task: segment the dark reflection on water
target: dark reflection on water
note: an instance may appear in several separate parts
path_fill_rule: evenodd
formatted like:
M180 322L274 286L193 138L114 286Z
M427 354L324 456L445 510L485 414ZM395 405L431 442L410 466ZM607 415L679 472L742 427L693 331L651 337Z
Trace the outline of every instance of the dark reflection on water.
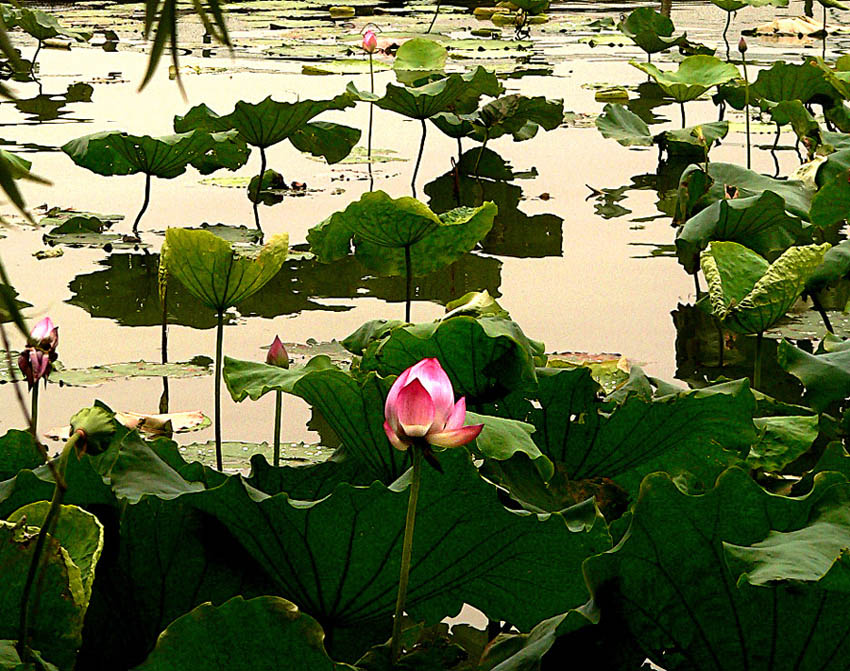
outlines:
M30 98L17 98L10 103L27 117L27 122L40 123L59 120L59 119L78 122L88 120L78 117L71 117L71 109L66 109L67 105L77 103L91 103L94 89L89 83L77 82L69 85L63 94L46 94L41 91L42 87L39 82L39 94ZM16 123L7 125L21 125Z

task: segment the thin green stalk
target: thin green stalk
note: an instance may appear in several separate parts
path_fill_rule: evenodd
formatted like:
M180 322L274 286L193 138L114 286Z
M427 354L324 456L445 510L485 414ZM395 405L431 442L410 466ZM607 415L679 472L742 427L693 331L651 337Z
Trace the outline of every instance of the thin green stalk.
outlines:
M746 56L744 51L741 52L743 70L745 87L745 111L746 133L746 145L747 167L749 170L751 167L751 151L750 128L749 99L749 85L747 73L747 69Z
M424 119L421 119L422 132L419 150L411 184L412 192L414 199L416 196L416 181L421 161L423 154L426 137L427 127Z
M37 432L38 413L39 393L39 380L36 380L31 391L31 424L30 426L32 435L36 438Z
M680 102L681 112L681 120L682 128L686 128L686 122L685 109L684 102Z
M730 45L728 41L727 32L730 26L732 12L727 11L727 17L725 26L723 32L722 36L726 47L726 57L727 63L730 59Z
M406 598L411 559L416 510L420 486L423 454L422 448L414 444L411 448L413 452L413 470L409 493L409 498L405 524L405 530L403 542L398 594L395 611L391 644L391 657L393 664L398 660L400 652L401 621Z
M436 21L439 11L441 3L441 0L438 0L435 11L430 24L426 32L426 34L430 33Z
M458 165L460 164L462 156L462 140L459 136L457 139L458 155L458 162L457 160Z
M223 471L222 450L221 421L220 413L221 411L221 386L223 333L224 315L223 311L218 311L217 318L216 355L215 382L215 417L214 422L215 430L216 452L216 460L218 471Z
M701 297L702 293L700 284L698 271L694 273L694 279L697 301Z
M30 70L30 74L35 77L35 69L39 53L42 47L42 40L38 40L37 45L36 51L34 53L31 63Z
M83 433L78 431L70 436L60 455L53 494L48 512L40 528L22 593L19 609L19 622L17 650L22 662L26 664L30 661L29 634L29 610L32 588L39 569L41 557L47 537L59 515L62 502L67 486L64 478L68 456Z
M827 36L826 24L827 20L827 7L824 3L823 8L823 27L822 50L822 57L825 61L826 46Z
M168 361L168 353L167 308L167 288L162 293L162 306L161 339L161 362L165 365ZM159 404L159 412L163 414L167 413L169 408L169 398L168 375L162 376L163 386L163 390Z
M406 302L405 313L405 320L409 323L411 319L412 286L413 282L410 247L410 243L404 246L405 258L405 272L406 276L405 295Z
M133 234L137 236L138 227L139 223L149 204L150 196L151 175L146 172L145 189L145 193L142 206L135 219L132 230Z
M370 184L370 192L373 188L372 157L372 141L373 119L374 104L370 102L369 107L369 120L367 140L367 162ZM374 87L373 57L372 53L369 53L370 89L371 93L374 94Z
M276 393L275 416L273 465L277 468L280 464L280 446L282 406L282 392L278 390Z
M761 383L761 362L762 356L763 332L759 332L757 335L755 353L753 377L753 389L760 389Z
M814 307L821 317L824 323L825 327L829 333L834 333L833 327L826 311L823 305L816 294L812 292L811 297Z
M485 137L476 160L474 171L475 179L478 180L479 178L479 168L482 157L487 144L489 140L489 131L485 129Z
M266 160L265 147L260 147L261 165L257 186L254 195L253 211L256 228L261 231L259 212L259 195L262 188L262 182L266 169L267 162Z

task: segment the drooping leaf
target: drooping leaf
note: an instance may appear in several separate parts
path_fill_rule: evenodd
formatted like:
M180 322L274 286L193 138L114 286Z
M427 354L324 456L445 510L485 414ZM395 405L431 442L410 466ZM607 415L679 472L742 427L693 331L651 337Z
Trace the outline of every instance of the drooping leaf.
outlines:
M765 191L760 195L742 198L718 200L689 219L676 235L676 248L679 261L689 273L694 274L699 268L699 255L709 242L715 240L735 241L748 247L767 259L772 260L792 245L803 240L803 222L785 210L785 202L782 197L771 191Z
M706 123L679 129L666 130L655 136L654 141L658 144L661 151L665 151L671 160L681 157L694 156L697 160L704 161L715 142L725 137L729 129L728 122L724 121Z
M846 169L830 178L826 178L821 187L813 197L810 216L813 224L825 228L842 222L847 218L850 205L850 184L848 178L850 172Z
M630 63L650 76L664 91L678 102L683 103L698 97L714 86L727 82L741 76L736 67L713 56L701 55L687 57L680 62L678 70L674 71L662 71L652 64L630 61Z
M595 121L596 125L603 137L613 139L623 146L653 146L653 137L646 123L639 117L623 105L609 103L603 108L603 112Z
M649 54L660 52L677 45L686 40L686 32L673 38L674 26L670 19L650 7L641 7L634 10L618 23L617 28L634 42L643 50Z
M27 7L22 7L17 11L16 24L26 32L40 42L59 36L71 38L78 42L87 42L92 36L91 32L69 28L61 25L56 16L38 9L31 9Z
M809 278L806 288L808 292L819 291L835 284L850 274L850 241L845 240L829 249L824 256L822 262Z
M810 276L821 262L830 244L791 247L770 264L757 253L735 242L711 242L701 256L701 266L709 286L709 296L713 312L729 329L742 333L760 333L769 328L782 318L802 293Z
M479 142L497 138L510 133L515 141L522 141L530 139L536 135L539 126L551 131L562 124L564 116L563 104L562 100L551 100L541 96L530 97L517 94L510 94L498 98L483 105L477 112L463 116L472 123L471 137Z
M756 81L752 86L752 94L774 102L798 100L805 104L819 101L823 103L828 100L830 107L832 102L846 97L847 87L835 78L828 75L826 70L818 65L816 61L810 60L802 64L781 62L776 62L769 68L760 70Z
M777 355L780 366L800 380L806 388L805 400L818 411L822 411L835 401L842 401L850 396L850 341L845 341L828 333L814 355L784 341L780 342Z
M162 253L168 269L189 291L210 308L221 312L252 295L276 275L286 258L288 251L288 234L276 235L254 255L237 251L227 242L207 231L169 228L166 233L166 240Z
M168 626L158 641L156 647L144 663L136 667L137 671L225 671L232 668L234 658L239 658L239 663L257 671L275 671L283 667L295 671L333 671L343 668L328 657L323 644L324 634L320 625L311 617L299 611L295 605L279 597L263 596L247 600L239 595L217 607L209 603L200 605Z
M329 164L338 163L348 156L361 137L361 130L344 125L330 122L317 121L305 124L289 136L290 141L299 151L316 156L324 157Z

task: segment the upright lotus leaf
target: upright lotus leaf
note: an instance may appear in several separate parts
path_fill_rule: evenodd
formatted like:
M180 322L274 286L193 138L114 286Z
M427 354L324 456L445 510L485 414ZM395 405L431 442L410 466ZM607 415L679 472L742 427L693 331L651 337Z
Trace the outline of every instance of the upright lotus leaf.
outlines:
M675 239L677 257L688 273L695 274L699 269L699 258L702 251L713 240L735 241L747 246L768 260L774 260L789 247L804 240L804 225L802 221L785 210L785 202L783 198L770 190L756 196L716 201L688 220L678 232Z
M288 233L275 236L257 252L236 250L230 243L207 231L169 228L166 233L166 240L162 253L169 272L175 277L196 297L215 312L222 312L253 294L265 285L280 269L288 254Z
M41 44L44 40L59 37L67 37L79 42L86 42L91 39L92 33L88 31L73 29L61 25L55 16L41 10L23 7L18 10L17 19L17 25L34 38Z
M617 24L617 28L634 42L649 55L663 51L686 41L686 33L673 37L674 26L670 18L663 15L650 7L641 7L634 10Z
M510 94L488 102L477 111L465 117L472 123L473 130L469 137L483 143L510 133L515 141L522 141L530 139L536 135L538 128L542 127L547 131L555 129L563 123L564 113L562 100L550 100L542 96L530 97L517 94Z
M418 81L431 75L444 73L445 65L448 55L446 48L437 41L425 38L416 37L405 42L399 47L396 53L393 68L399 81L408 85L414 85Z
M349 666L336 664L328 655L323 645L324 633L320 625L310 616L300 612L294 604L276 596L263 596L247 600L239 595L218 607L206 602L170 624L160 637L155 648L144 663L136 667L136 671L225 671L232 668L234 659L238 659L240 664L257 671L275 671L284 668L294 671L340 671Z
M664 131L654 137L654 141L658 144L660 151L665 152L671 160L680 157L694 156L701 162L707 160L708 154L715 142L725 137L728 132L728 121L716 121L683 128Z
M623 146L653 146L653 137L646 123L638 116L622 105L608 103L603 109L603 113L595 120L595 124L604 138L614 139Z
M826 70L813 60L809 60L801 64L789 63L782 61L774 63L770 68L761 70L751 88L752 95L775 102L799 100L803 104L818 103L829 106L847 97L846 85L833 76L829 76Z
M94 516L71 506L63 506L63 511L73 516L52 534L47 535L45 547L41 559L41 573L39 587L31 596L29 629L32 647L42 652L45 658L64 671L73 668L77 651L81 645L83 621L88 604L94 568L103 543L103 528ZM17 639L21 598L39 530L34 523L43 518L43 507L36 504L37 508L29 507L8 521L0 521L0 564L3 568L3 588L0 592L0 639ZM77 558L82 564L74 563Z
M782 318L801 295L810 276L821 262L826 251L830 248L829 244L794 247L787 250L770 264L759 254L735 242L715 242L710 243L701 256L701 266L707 280L712 311L731 330L741 333L762 333Z
M701 55L687 57L681 61L677 71L663 71L652 65L634 61L630 63L650 76L664 91L678 102L682 103L695 99L712 87L726 82L741 76L736 67L713 56Z
M366 192L360 199L308 231L307 239L320 262L330 263L349 255L353 243L355 257L374 273L384 276L404 275L407 267L405 254L409 254L411 274L416 276L426 274L448 265L473 248L490 231L496 212L495 204L488 202L476 208L460 207L438 216L420 201L410 197L392 198L382 191Z
M810 496L794 499L767 493L740 469L730 469L719 478L715 488L700 497L683 494L666 474L652 474L643 482L628 533L614 550L589 558L583 566L595 600L606 605L601 618L612 617L623 623L652 661L671 671L687 669L773 671L829 669L850 653L845 592L830 585L827 578L816 580L813 569L826 563L817 555L831 548L835 571L846 571L846 558L831 532L828 547L818 541L822 531L812 523L835 521L824 517L817 505L828 500L837 476L821 479ZM776 547L759 547L766 538ZM777 580L763 581L757 578L769 575ZM753 579L745 572L751 569L757 573ZM785 561L792 555L793 569ZM843 518L846 502L838 516Z
M294 147L300 151L318 157L323 157L330 164L338 163L348 156L361 137L361 130L344 125L331 122L318 121L305 124L288 138Z
M433 322L398 326L370 342L362 353L361 370L367 371L376 370L381 376L397 375L423 358L437 357L448 376L457 395L466 397L469 406L502 398L512 391L534 385L536 381L535 360L543 354L543 345L528 339L516 323L502 316L486 316L477 318L466 315L458 315Z
M579 564L583 558L610 547L610 538L602 520L597 515L568 527L561 515L540 517L506 510L499 502L496 489L480 478L466 450L447 450L439 456L444 473L427 468L420 493L406 610L413 616L434 624L467 603L481 610L491 619L503 619L525 630L541 619L587 600ZM247 486L243 480L231 477L224 485L189 497L192 504L218 518L276 581L280 594L320 621L334 641L347 630L355 636L362 628L389 622L396 595L401 545L400 525L407 506L409 472L389 487L377 482L363 488L340 483L331 494L318 501L293 501L284 493L267 496ZM536 585L536 599L528 600L528 585Z
M442 79L417 87L400 87L389 83L383 97L359 90L353 83L349 83L346 90L353 98L372 103L381 108L396 112L413 119L425 120L441 112L451 112L459 114L470 114L477 108L478 101L482 95L497 96L504 90L494 74L479 66L474 71L464 74L454 73Z
M0 438L0 482L13 477L20 471L24 469L35 469L44 462L44 457L38 449L31 432L14 429L10 430Z
M842 401L850 397L850 342L828 333L814 354L807 352L784 341L780 342L777 353L777 358L781 367L799 379L806 388L805 401L818 411L824 411L833 403Z

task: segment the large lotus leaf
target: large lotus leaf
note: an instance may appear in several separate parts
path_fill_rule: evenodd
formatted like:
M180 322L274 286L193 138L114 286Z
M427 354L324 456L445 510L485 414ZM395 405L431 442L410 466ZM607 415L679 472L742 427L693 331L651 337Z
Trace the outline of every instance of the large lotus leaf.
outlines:
M382 276L405 275L405 247L409 247L412 274L424 275L451 263L470 250L489 232L497 209L491 202L476 208L457 208L439 216L418 200L408 197L393 199L383 191L367 192L362 197L309 231L307 238L312 250L321 262L336 261L348 255L353 241L356 257L371 271Z
M683 128L664 131L654 137L654 141L658 144L661 151L666 151L671 160L681 157L694 156L699 160L705 160L714 142L725 137L728 132L728 121L716 121Z
M62 505L50 535L59 542L79 571L83 590L82 605L87 606L91 596L91 590L95 575L95 568L102 553L104 541L104 528L95 516L79 507L71 505ZM51 505L49 501L39 501L21 507L8 516L7 521L13 523L23 522L29 527L41 527Z
M850 342L828 334L819 347L818 352L813 354L800 349L784 341L780 342L777 354L779 365L800 380L806 388L805 400L816 410L822 411L833 403L850 397Z
M826 251L830 248L829 244L794 247L787 250L771 264L755 252L735 242L711 242L701 256L701 266L709 287L709 296L713 312L729 329L742 333L762 333L783 317L802 293L810 276L820 264Z
M233 171L246 164L251 152L251 148L247 144L236 132L228 131L211 133L213 141L208 149L188 162L204 176L223 168Z
M81 635L86 606L84 589L79 569L56 539L48 535L43 549L39 587L32 592L30 606L30 629L31 645L42 652L45 658L64 671L72 669L82 639ZM17 639L21 598L39 530L0 520L0 564L3 568L3 588L0 592L0 639Z
M324 157L329 164L337 163L348 156L361 137L361 130L335 123L319 121L305 124L289 136L290 141L300 151L316 156Z
M756 418L754 422L759 432L758 440L752 447L747 457L747 464L754 468L758 468L768 471L779 471L809 450L818 435L819 427L819 418L816 414L806 416L785 416Z
M812 115L806 108L803 103L798 100L784 100L773 105L768 105L768 111L771 117L771 121L779 126L786 125L791 125L793 131L800 139L810 137L819 131L819 125Z
M750 546L764 540L773 532L795 532L809 525L814 507L838 476L823 481L808 498L792 499L767 493L739 469L730 469L720 477L714 489L701 496L687 496L664 474L649 475L643 483L628 532L615 550L588 559L583 567L595 599L607 605L602 617L614 617L624 623L651 659L670 671L687 669L773 671L829 669L850 653L845 595L813 581L802 583L777 572L778 582L755 587L735 568L742 568L726 550L731 546ZM802 543L797 557L812 556Z
M22 469L35 469L44 462L44 458L37 448L34 438L30 432L15 429L11 429L0 438L0 482L13 477Z
M300 612L295 605L279 597L263 596L248 600L238 596L219 606L206 603L177 619L162 633L156 647L144 663L136 667L136 671L227 671L233 668L233 660L238 659L241 666L257 671L277 671L284 668L293 671L341 671L343 667L329 658L323 644L324 634L320 625L310 616Z
M86 31L68 28L61 25L56 17L42 10L23 7L17 11L16 24L26 32L40 42L56 37L62 36L71 38L78 42L85 42L91 39L93 33Z
M353 97L366 102L371 102L384 109L390 110L411 118L423 120L442 112L451 112L459 114L467 114L476 110L481 95L496 96L502 92L503 88L494 74L479 66L474 71L462 75L454 73L442 79L417 87L400 87L389 83L383 97L359 90L350 82L346 90Z
M483 611L490 619L504 619L523 629L572 605L583 603L586 592L579 567L582 559L609 546L610 538L599 517L569 529L561 515L544 517L508 511L499 503L496 489L481 479L465 450L448 450L439 456L444 473L426 468L422 479L406 608L413 616L434 624L467 603ZM220 487L189 497L193 504L219 518L276 581L282 594L328 627L351 628L389 620L395 602L409 472L390 487L377 482L365 488L339 484L330 496L313 502L293 501L284 493L268 497L234 477ZM535 586L536 599L527 599L530 584Z
M699 268L699 255L711 240L736 241L752 249L768 260L773 260L787 248L803 239L803 221L785 211L785 202L782 197L771 191L765 191L761 195L734 199L723 199L712 204L687 221L677 234L675 242L678 259L688 273L695 274Z
M713 162L708 165L708 176L714 180L716 193L723 194L725 189L732 187L737 191L738 197L758 195L766 191L772 191L784 198L786 210L808 222L814 193L812 189L802 182L797 180L782 180L769 177L735 164Z
M542 344L530 341L515 322L502 317L487 317L475 318L464 314L433 322L399 326L370 342L362 354L361 369L365 371L375 370L382 376L397 375L423 358L437 357L448 375L457 394L466 397L469 405L496 400L517 389L533 386L536 380L535 358L542 354Z
M277 274L286 258L288 251L288 234L280 234L275 236L255 254L239 253L228 242L207 231L169 228L166 233L166 240L161 253L170 274L175 276L186 288L206 305L220 313L256 292Z
M606 104L601 115L596 119L595 123L603 137L613 139L623 146L653 146L653 137L646 123L638 116L622 105L616 104Z
M632 11L629 15L620 21L617 26L619 30L633 41L643 50L649 54L660 52L677 45L686 40L686 33L673 38L674 26L671 20L650 7L642 7Z
M809 278L807 285L807 292L819 291L839 281L850 274L850 241L845 240L829 249L825 254L822 262Z
M741 76L736 67L713 56L704 55L688 56L682 60L677 71L663 71L651 64L632 61L630 63L650 76L664 91L678 102L685 102L695 99L714 86L724 83Z
M832 102L841 100L847 87L833 77L829 78L826 70L818 65L816 61L810 60L801 64L787 63L782 61L774 63L770 68L760 70L756 81L752 86L752 94L774 102L798 100L803 103L820 102L831 106ZM842 90L835 89L837 84Z
M437 41L424 38L416 37L405 42L399 47L396 53L393 68L399 80L406 84L414 84L419 80L432 74L443 73L448 55L446 48Z
M293 136L297 131L302 130L311 119L327 110L341 110L354 105L352 98L349 94L342 94L331 99L322 101L306 100L290 103L274 101L270 96L259 103L254 104L243 101L237 102L233 112L224 116L220 116L202 104L193 108L183 117L176 116L174 120L175 131L182 132L197 128L212 130L236 129L249 145L266 148Z
M236 143L234 132L212 133L202 130L195 130L163 137L135 136L120 131L106 131L76 138L63 145L62 149L75 163L96 173L107 176L142 173L162 178L172 178L183 174L190 163L198 162L206 168L218 162L232 170L240 166L248 154L232 153ZM222 145L229 147L216 159L217 147Z
M532 138L536 133L539 126L548 131L562 125L564 116L562 100L550 100L542 96L530 97L517 94L511 94L496 99L485 104L476 113L466 116L473 123L473 132L469 135L478 142L500 137L510 133L516 141L523 141Z
M430 117L429 120L446 135L455 139L467 137L474 132L475 128L465 114L463 117L447 112L441 112Z
M0 640L0 670L5 671L28 671L31 669L37 669L40 671L58 671L57 667L45 660L38 651L30 649L30 664L23 664L17 650L16 645L17 641L11 640Z
M850 176L850 171L846 169L830 177L824 177L822 185L813 198L810 213L812 223L820 227L825 228L842 222L848 218L848 208L850 208L850 184L848 180ZM845 151L840 153L850 153Z

